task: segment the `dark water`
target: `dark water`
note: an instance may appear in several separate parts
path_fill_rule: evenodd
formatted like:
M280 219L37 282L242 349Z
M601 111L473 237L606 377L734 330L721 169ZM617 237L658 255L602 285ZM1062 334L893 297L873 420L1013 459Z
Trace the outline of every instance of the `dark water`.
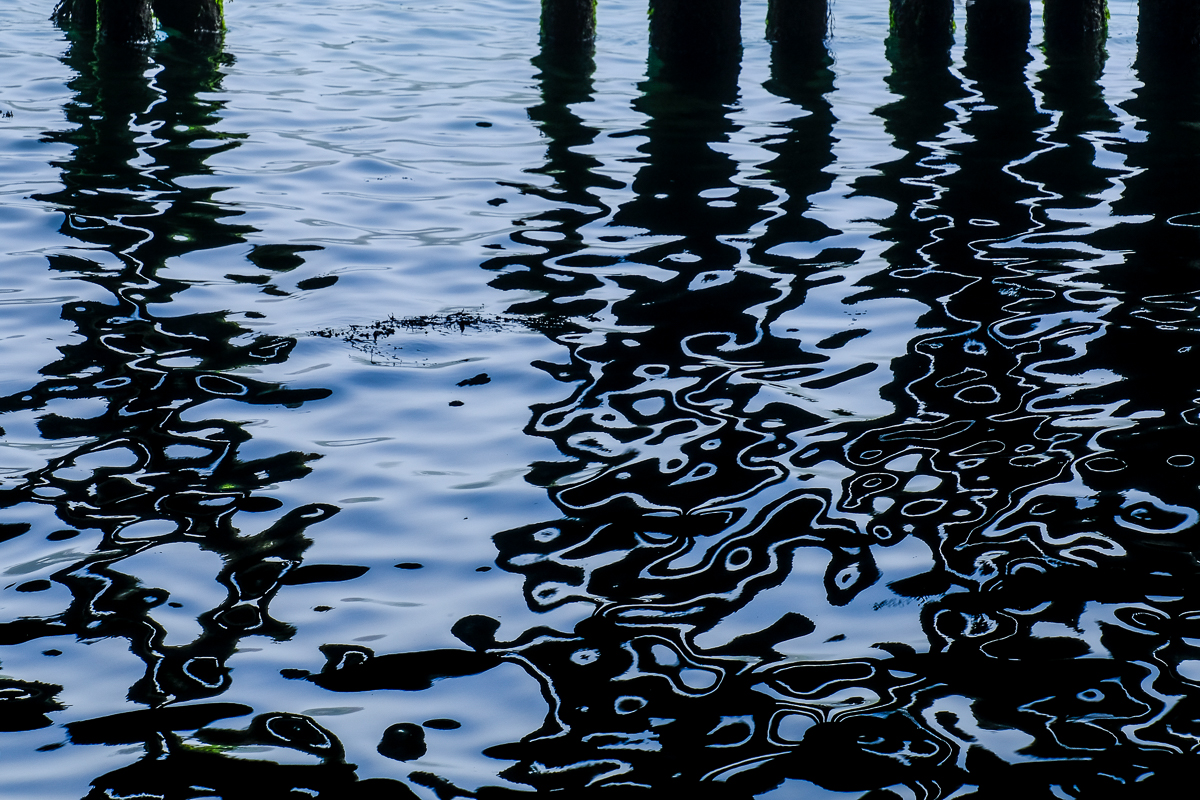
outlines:
M102 51L53 27L41 0L13 0L0 11L6 46L0 57L0 354L0 798L507 797L522 793L796 798L1141 798L1172 792L1200 766L1199 430L1200 102L1197 77L1136 50L1136 5L1115 1L1105 53L1043 50L1037 3L1030 42L1004 54L963 25L949 54L920 55L887 41L886 0L838 4L828 59L775 59L760 34L765 3L746 0L744 57L696 80L669 80L647 63L644 3L603 0L597 58L547 59L538 53L536 2L453 0L437 5L236 0L222 50L196 52L167 41L139 53Z

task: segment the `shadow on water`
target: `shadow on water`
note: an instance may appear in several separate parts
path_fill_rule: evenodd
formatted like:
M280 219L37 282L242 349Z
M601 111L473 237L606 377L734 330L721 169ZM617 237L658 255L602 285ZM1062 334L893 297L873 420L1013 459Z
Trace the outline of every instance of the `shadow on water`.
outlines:
M171 304L192 282L164 275L168 262L204 250L240 245L253 230L232 221L240 212L219 205L214 188L188 188L188 177L209 174L206 159L239 143L239 136L210 131L221 115L218 93L227 54L170 40L145 48L107 48L86 35L75 37L62 60L74 71L66 119L73 127L47 136L73 148L61 168L62 190L35 198L63 210L62 233L78 242L49 258L52 271L94 285L106 299L66 303L61 315L77 329L77 341L60 348L60 359L42 368L40 382L0 400L7 421L34 418L42 440L55 443L45 465L0 488L0 508L46 506L58 521L48 540L67 543L84 533L100 539L88 552L65 561L48 580L27 581L15 590L33 594L61 585L71 593L66 609L49 617L23 617L0 625L0 644L71 635L83 642L123 638L146 669L128 691L128 700L149 708L66 725L73 744L143 745L145 758L95 780L89 796L189 796L206 785L223 797L290 795L291 790L404 797L405 787L392 781L357 782L336 741L311 719L297 714L260 713L245 730L207 730L203 741L185 745L182 734L253 710L234 703L177 704L216 697L231 684L227 661L246 637L290 638L293 628L270 615L269 604L281 585L347 577L305 575L306 529L338 512L336 507L316 504L287 510L267 493L272 485L307 475L313 455L292 451L250 460L239 453L252 436L220 403L300 405L330 395L327 389L295 389L252 377L256 367L285 362L296 340L255 334L219 312L173 314ZM143 580L138 573L157 559L176 557L186 564L198 548L219 555L223 565L211 578L226 591L225 600L195 616L200 632L191 642L169 644L160 612L182 607L165 588ZM4 729L31 729L45 725L59 687L4 678ZM283 747L318 756L322 765L299 766L232 758L223 752L240 744ZM264 245L253 248L248 258L265 271L291 269L308 247ZM2 539L32 534L28 523L4 525Z

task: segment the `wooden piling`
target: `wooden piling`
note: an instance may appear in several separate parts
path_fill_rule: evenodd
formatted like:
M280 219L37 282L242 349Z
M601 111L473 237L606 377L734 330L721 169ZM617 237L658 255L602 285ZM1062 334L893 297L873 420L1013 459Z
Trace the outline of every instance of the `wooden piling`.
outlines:
M1107 34L1107 22L1108 14L1106 0L1044 0L1043 17L1045 42L1048 49L1058 48L1069 51L1085 49L1091 51L1102 47Z
M97 23L97 0L60 0L52 13L51 19L62 26L71 26L80 30L95 31Z
M830 25L830 12L828 0L769 0L766 31L766 39L778 47L789 48L807 48L820 47L828 36Z
M701 68L715 59L721 60L740 52L741 44L740 30L741 26L740 0L650 0L650 43L653 50L664 63L681 65L687 62Z
M890 0L890 22L892 31L899 39L934 45L949 45L952 39L953 19L953 0Z
M982 54L988 57L1007 56L1023 54L1027 51L1031 36L1031 0L974 0L966 9L966 45L969 53Z
M223 0L152 0L154 13L165 30L193 39L205 39L221 35L224 31Z
M541 33L543 49L548 47L560 50L575 48L590 49L595 41L596 0L541 0Z
M137 43L153 41L156 30L154 15L150 0L96 0L96 31L101 40L116 43Z
M1200 56L1200 3L1195 0L1139 0L1139 19L1138 38L1139 50L1142 57L1170 58L1183 57L1194 59Z

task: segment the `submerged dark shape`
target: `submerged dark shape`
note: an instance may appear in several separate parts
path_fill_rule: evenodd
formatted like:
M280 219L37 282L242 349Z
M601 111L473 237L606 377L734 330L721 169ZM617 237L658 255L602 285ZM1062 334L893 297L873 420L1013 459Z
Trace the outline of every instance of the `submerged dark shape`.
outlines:
M190 797L200 790L224 798L292 798L298 793L377 800L415 797L403 783L381 778L359 781L353 765L344 762L344 748L336 736L304 714L274 712L256 715L244 730L209 727L217 720L252 713L248 706L230 703L212 703L131 712L69 724L68 733L74 744L144 744L147 754L135 763L96 778L87 798L143 796ZM319 759L318 764L280 764L246 757L263 746L289 749ZM180 736L182 731L196 731L189 737Z

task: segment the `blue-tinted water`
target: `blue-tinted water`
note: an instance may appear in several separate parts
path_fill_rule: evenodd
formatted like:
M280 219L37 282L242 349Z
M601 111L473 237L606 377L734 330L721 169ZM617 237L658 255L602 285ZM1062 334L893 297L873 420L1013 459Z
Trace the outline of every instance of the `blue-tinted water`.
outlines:
M230 1L223 49L196 53L167 40L139 53L99 49L54 27L44 0L11 0L0 11L0 306L0 797L504 797L516 792L699 792L733 798L1147 797L1193 769L1200 728L1200 604L1194 592L1200 387L1193 376L1200 290L1200 109L1193 79L1138 59L1136 4L1114 1L1105 58L1043 50L1038 8L1028 48L997 54L975 45L959 8L956 43L944 59L887 46L887 0L837 3L830 62L776 58L760 35L766 2L745 0L743 58L690 82L648 75L645 3L602 0L595 63L539 56L537 3L465 0L428 4Z

